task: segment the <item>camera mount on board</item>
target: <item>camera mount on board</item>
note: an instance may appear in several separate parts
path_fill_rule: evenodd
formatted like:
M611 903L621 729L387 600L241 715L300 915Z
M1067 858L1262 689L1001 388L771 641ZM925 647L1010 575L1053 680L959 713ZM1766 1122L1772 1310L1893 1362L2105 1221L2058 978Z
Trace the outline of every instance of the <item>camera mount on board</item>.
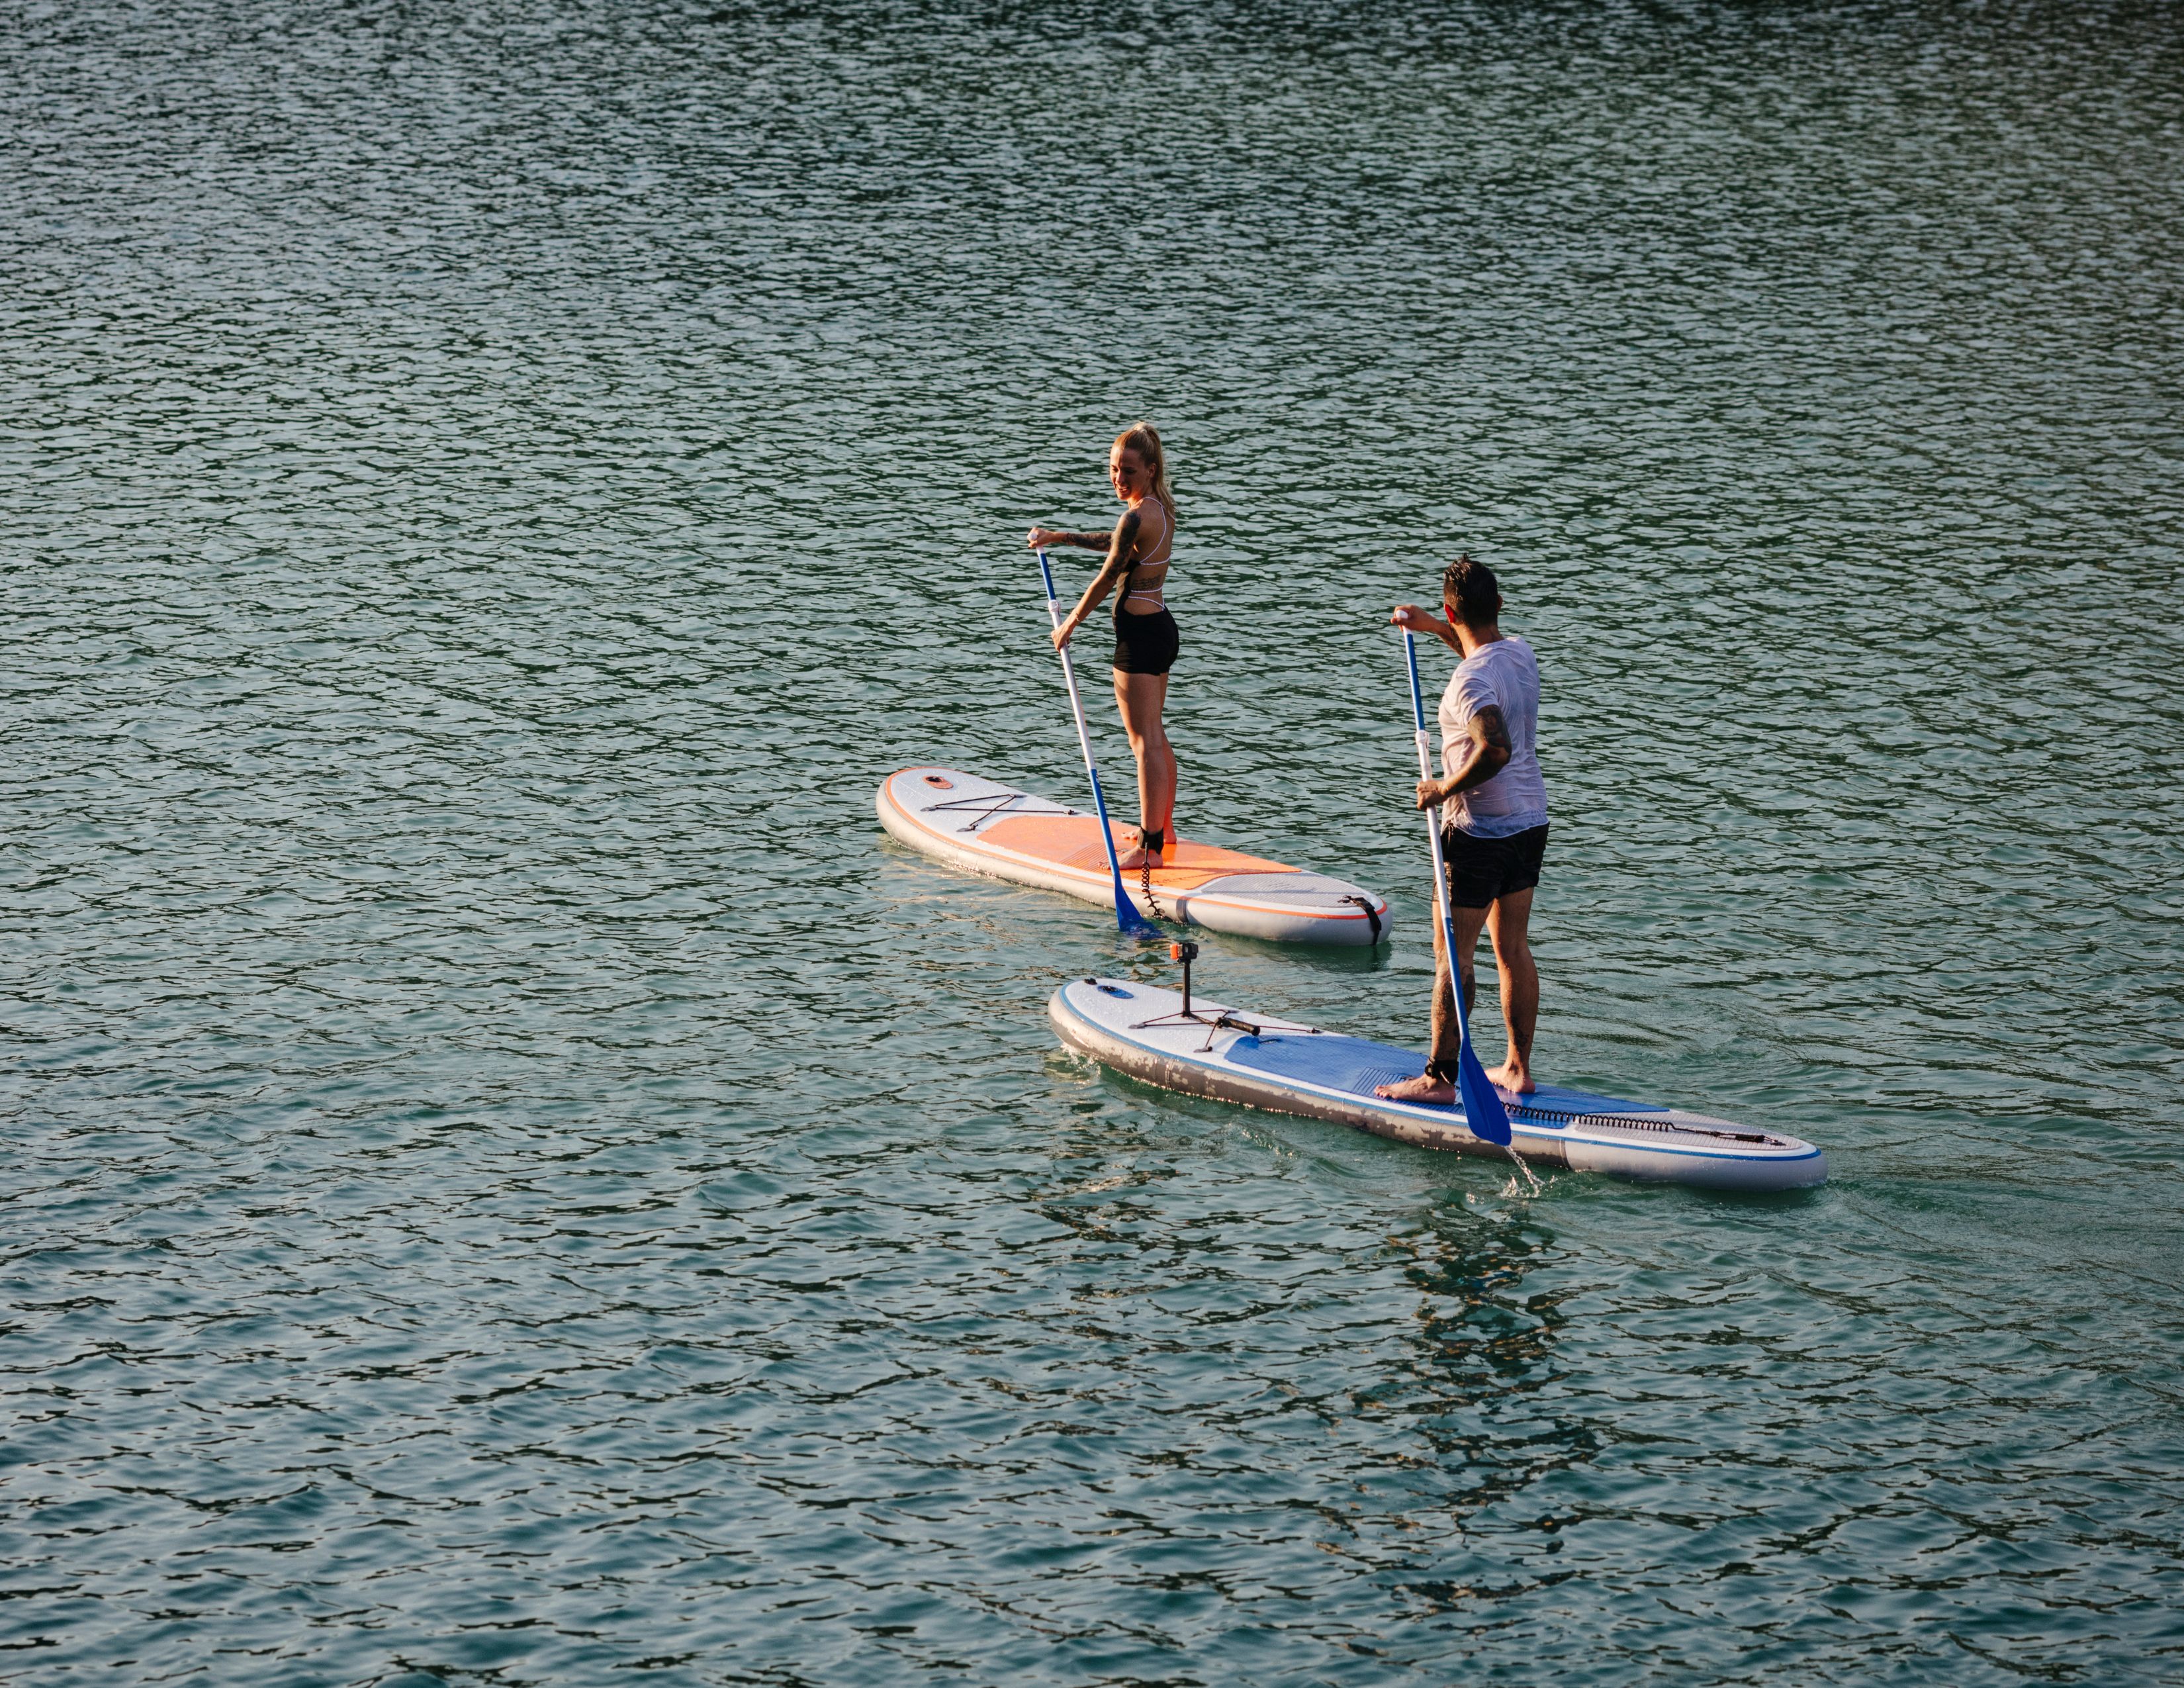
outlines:
M1200 947L1196 943L1187 940L1171 941L1169 951L1171 960L1180 963L1183 970L1181 1010L1178 1017L1186 1021L1197 1021L1201 1018L1191 1010L1191 967L1200 953Z
M1234 1029L1257 1037L1273 1032L1298 1034L1318 1034L1317 1028L1268 1021L1249 1021L1223 1008L1210 1017L1194 1010L1191 1000L1191 967L1200 955L1200 945L1190 940L1173 940L1169 945L1169 957L1183 967L1182 999L1178 1011L1136 1023L1133 1029L1179 1024L1201 1024L1207 1028L1206 1048L1211 1049L1212 1035L1220 1029Z

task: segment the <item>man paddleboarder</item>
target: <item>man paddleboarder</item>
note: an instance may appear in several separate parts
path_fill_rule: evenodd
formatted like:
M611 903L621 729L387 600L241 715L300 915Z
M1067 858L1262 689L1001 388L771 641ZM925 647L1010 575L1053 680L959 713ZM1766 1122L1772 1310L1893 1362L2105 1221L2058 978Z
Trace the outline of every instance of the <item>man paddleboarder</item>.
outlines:
M1548 833L1546 796L1535 750L1540 686L1535 654L1524 638L1502 633L1497 624L1502 599L1492 571L1464 555L1448 565L1443 575L1443 617L1413 604L1398 605L1390 618L1399 627L1437 637L1462 657L1440 704L1443 778L1416 783L1417 808L1442 807L1442 847L1460 983L1467 1014L1474 999L1474 950L1482 927L1490 934L1496 957L1508 1056L1487 1075L1504 1092L1522 1095L1536 1089L1529 1067L1539 1004L1539 977L1528 941L1528 923ZM1440 922L1436 919L1431 1061L1420 1078L1377 1087L1377 1095L1406 1100L1454 1101L1460 1036Z

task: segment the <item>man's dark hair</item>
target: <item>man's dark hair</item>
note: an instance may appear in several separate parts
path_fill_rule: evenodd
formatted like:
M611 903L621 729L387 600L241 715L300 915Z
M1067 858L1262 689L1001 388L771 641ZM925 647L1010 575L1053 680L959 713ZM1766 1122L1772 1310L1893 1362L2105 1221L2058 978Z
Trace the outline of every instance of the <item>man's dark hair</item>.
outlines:
M1447 565L1443 573L1444 597L1455 599L1462 621L1467 626L1475 627L1490 627L1496 621L1502 603L1496 578L1489 567L1471 559L1467 553Z

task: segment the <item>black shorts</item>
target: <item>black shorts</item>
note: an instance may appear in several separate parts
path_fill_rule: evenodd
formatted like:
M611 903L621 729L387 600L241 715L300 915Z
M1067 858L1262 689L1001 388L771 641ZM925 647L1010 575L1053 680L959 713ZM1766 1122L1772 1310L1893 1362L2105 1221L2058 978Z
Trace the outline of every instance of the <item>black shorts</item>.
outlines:
M1115 613L1116 645L1112 666L1119 672L1162 676L1168 673L1179 651L1179 631L1172 614L1166 608L1148 615Z
M1499 898L1538 886L1549 827L1544 823L1513 835L1500 838L1479 838L1447 826L1442 829L1442 848L1451 906L1474 909L1488 907Z

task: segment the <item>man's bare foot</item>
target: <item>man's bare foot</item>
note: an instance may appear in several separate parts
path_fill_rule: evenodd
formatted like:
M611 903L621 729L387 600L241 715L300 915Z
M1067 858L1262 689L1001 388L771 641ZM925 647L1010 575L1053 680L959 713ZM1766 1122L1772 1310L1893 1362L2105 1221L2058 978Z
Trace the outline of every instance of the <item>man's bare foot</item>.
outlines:
M1498 1089L1518 1095L1533 1094L1536 1089L1536 1084L1526 1068L1513 1061L1486 1071L1486 1077Z
M1143 846L1142 835L1138 843L1118 858L1118 866L1126 871L1134 871L1148 864L1148 855ZM1156 850L1150 855L1150 864L1156 870L1163 866L1164 850Z
M1425 1073L1413 1078L1376 1086L1375 1095L1388 1099L1429 1103L1452 1103L1456 1099L1455 1087Z

